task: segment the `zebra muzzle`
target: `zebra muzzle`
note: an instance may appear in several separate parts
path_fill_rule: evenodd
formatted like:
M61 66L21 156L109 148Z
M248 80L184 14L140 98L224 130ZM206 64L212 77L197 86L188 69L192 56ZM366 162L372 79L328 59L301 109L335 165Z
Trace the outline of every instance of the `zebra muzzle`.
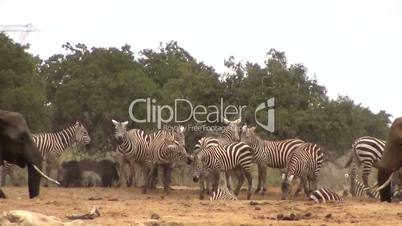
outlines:
M199 181L199 177L197 176L193 176L193 182L197 182L196 183Z

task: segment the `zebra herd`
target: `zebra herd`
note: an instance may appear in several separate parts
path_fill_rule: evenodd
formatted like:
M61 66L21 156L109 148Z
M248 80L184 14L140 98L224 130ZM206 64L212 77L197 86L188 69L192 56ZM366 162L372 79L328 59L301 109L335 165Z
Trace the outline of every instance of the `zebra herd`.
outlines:
M132 183L136 164L140 166L143 172L144 184L142 192L144 193L155 184L157 167L163 167L163 188L168 193L170 189L171 175L173 166L179 162L186 162L192 166L193 174L193 181L200 183L200 198L204 197L205 192L209 192L211 183L212 191L211 200L223 199L228 200L236 200L246 177L247 180L247 199L251 198L252 181L251 168L252 164L256 164L258 169L258 184L255 192L264 195L266 190L267 167L282 169L282 179L281 186L283 199L297 196L302 189L315 202L342 201L341 196L327 188L318 188L317 184L320 169L324 161L323 152L317 144L309 143L299 139L290 139L279 141L264 140L255 132L256 128L245 125L241 126L241 118L231 121L224 118L225 127L219 135L203 137L199 139L192 153L188 154L185 148L185 127L179 126L170 131L166 130L161 130L148 134L139 129L127 129L128 122L112 121L115 130L114 137L117 143L117 152L119 156L119 175L127 174L127 184ZM351 171L344 176L350 183L350 193L356 197L377 197L379 195L370 191L368 181L368 176L371 170L381 158L385 145L385 141L372 137L361 137L352 144L352 155L346 166L351 165ZM33 138L44 160L46 172L49 176L52 169L58 169L59 165L58 161L63 152L75 144L89 144L91 140L86 129L79 121L56 133L47 133L33 134ZM0 168L1 182L4 185L5 177L8 173L11 178L12 164L7 163ZM358 166L363 166L362 183L357 178L357 170ZM293 193L293 186L295 177L300 181L297 191ZM221 172L225 175L225 187L219 185ZM232 190L232 177L237 178L238 182L236 188ZM130 171L124 170L127 165Z

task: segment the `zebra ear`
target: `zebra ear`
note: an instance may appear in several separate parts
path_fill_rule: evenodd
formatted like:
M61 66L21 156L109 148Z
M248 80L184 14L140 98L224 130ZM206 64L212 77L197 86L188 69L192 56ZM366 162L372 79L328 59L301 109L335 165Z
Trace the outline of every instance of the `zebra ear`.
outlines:
M226 125L231 123L232 122L224 117L224 124L226 124Z
M282 176L282 180L285 180L286 176L285 172L284 174L283 172L281 178Z
M125 128L128 124L128 121L124 121L126 122L122 122L122 124Z
M247 128L247 127L246 123L245 126L244 124L241 131L243 132L246 132Z
M256 127L252 127L251 126L250 131L255 132Z
M112 119L112 123L116 126L118 125L118 122L116 120Z
M287 179L289 183L292 182L292 181L294 177L294 175L290 175Z
M240 124L241 122L241 114L239 118L240 119L235 120L234 123L236 124Z
M180 126L180 132L183 133L184 133L185 129L185 127L184 126Z
M348 173L344 173L346 174L344 175L347 180L349 178L349 174Z

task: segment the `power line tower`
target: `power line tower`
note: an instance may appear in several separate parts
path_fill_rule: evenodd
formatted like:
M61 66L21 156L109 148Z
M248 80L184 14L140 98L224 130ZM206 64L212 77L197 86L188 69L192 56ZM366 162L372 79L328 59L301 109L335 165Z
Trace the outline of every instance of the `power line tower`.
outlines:
M26 42L28 34L31 32L36 32L40 30L38 29L31 24L33 23L28 23L30 24L22 25L0 25L0 32L19 32L20 34L20 44L24 45L28 42Z

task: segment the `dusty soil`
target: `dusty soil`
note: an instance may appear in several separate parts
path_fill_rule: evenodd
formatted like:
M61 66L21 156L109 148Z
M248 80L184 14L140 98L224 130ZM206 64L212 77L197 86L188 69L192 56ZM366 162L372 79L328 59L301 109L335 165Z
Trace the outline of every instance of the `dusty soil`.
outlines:
M14 210L19 209L28 210L59 217L66 220L66 215L87 212L94 206L100 206L101 216L87 222L105 225L139 225L143 223L152 225L377 225L402 225L402 204L394 203L382 203L371 200L346 199L343 203L316 204L302 197L295 201L279 201L279 188L271 188L266 196L253 195L256 203L251 204L248 200L236 201L226 201L212 202L205 200L198 200L198 191L193 189L178 187L167 196L162 190L154 190L146 195L141 194L140 189L136 188L42 188L40 197L32 200L27 198L27 187L3 187L8 197L6 200L0 200L0 211ZM293 213L295 215L293 220L278 220L278 215L282 214L286 217ZM161 219L151 221L151 215L156 214ZM245 192L244 190L239 198L244 198Z

